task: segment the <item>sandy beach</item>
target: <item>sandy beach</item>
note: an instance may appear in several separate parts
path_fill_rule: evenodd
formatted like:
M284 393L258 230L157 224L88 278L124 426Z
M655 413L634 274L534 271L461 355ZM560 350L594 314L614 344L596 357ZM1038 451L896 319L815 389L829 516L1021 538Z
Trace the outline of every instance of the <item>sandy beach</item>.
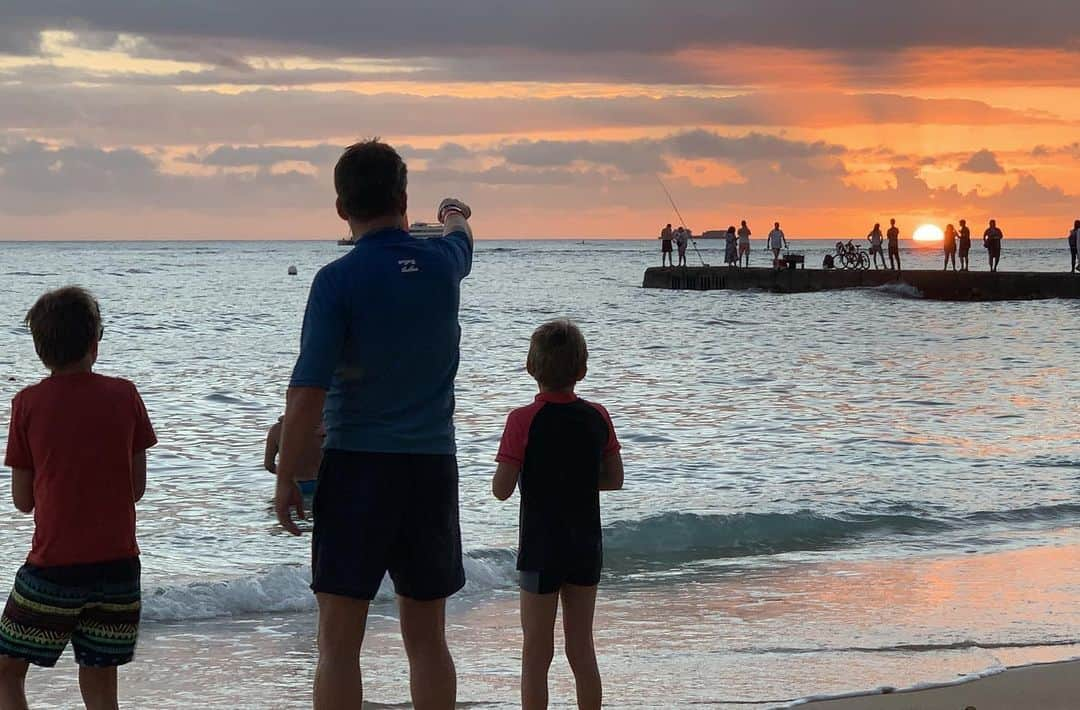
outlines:
M1080 660L1015 668L987 677L955 685L883 694L860 696L806 703L803 707L847 709L887 710L1074 710L1080 706Z

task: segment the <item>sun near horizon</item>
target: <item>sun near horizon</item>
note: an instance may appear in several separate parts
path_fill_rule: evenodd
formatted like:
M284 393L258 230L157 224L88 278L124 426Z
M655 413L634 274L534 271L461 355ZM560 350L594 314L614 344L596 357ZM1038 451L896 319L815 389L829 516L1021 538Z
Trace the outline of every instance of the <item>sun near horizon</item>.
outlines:
M944 233L942 229L934 224L928 223L920 226L915 230L912 237L915 242L925 243L934 242L941 242L944 238Z

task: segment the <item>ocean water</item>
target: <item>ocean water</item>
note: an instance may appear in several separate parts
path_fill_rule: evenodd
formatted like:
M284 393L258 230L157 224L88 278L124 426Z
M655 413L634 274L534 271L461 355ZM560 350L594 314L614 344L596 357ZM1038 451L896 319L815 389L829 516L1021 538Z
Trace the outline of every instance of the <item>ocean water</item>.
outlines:
M492 462L507 411L530 401L535 387L522 368L530 333L541 321L566 315L579 322L590 344L590 371L579 392L609 408L625 450L627 488L603 497L607 567L598 605L597 636L609 707L773 707L813 694L945 680L990 668L1080 655L1080 379L1080 302L949 304L924 301L898 288L783 296L750 292L666 292L641 289L642 270L660 262L655 242L479 241L473 274L463 286L463 335L457 411L462 523L469 586L450 605L449 632L460 676L459 698L471 707L515 707L520 656L514 578L517 506L490 497ZM42 290L70 283L88 286L102 301L106 332L97 369L138 383L162 442L150 455L149 490L139 509L146 612L138 661L121 673L129 707L299 708L309 706L314 657L314 601L309 591L308 542L278 532L269 506L274 482L260 467L264 432L281 412L308 286L317 268L343 252L332 243L0 243L0 396L4 445L10 397L43 375L20 317ZM373 610L364 659L367 698L377 707L408 702L407 675L391 592L385 585ZM29 547L33 521L0 504L0 585L5 591ZM1069 255L1063 240L1007 243L1004 269L1065 270ZM76 707L78 695L69 653L57 672L32 671L29 696L42 707ZM572 679L558 657L552 674L553 706L572 706ZM908 247L905 265L939 268L938 251ZM722 263L720 244L699 241L704 261ZM815 265L832 242L800 244ZM973 268L985 271L984 252L973 249Z

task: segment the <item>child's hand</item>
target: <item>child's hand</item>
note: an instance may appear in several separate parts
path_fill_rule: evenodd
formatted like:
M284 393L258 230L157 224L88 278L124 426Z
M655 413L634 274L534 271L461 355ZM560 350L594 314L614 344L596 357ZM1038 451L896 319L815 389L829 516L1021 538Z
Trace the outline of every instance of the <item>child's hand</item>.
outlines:
M298 519L305 520L305 513L303 499L299 487L292 481L278 477L275 495L275 511L279 522L286 531L295 536L301 535L301 531L292 518L291 512L295 509Z

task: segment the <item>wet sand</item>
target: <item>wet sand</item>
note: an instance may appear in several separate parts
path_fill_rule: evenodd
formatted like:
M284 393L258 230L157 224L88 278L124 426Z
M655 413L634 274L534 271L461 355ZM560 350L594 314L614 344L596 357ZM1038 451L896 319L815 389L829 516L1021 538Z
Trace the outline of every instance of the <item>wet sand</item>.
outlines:
M847 709L890 710L1016 710L1027 708L1034 710L1074 710L1080 706L1080 660L1016 668L976 680L951 686L845 698L807 703L801 707L842 710Z

